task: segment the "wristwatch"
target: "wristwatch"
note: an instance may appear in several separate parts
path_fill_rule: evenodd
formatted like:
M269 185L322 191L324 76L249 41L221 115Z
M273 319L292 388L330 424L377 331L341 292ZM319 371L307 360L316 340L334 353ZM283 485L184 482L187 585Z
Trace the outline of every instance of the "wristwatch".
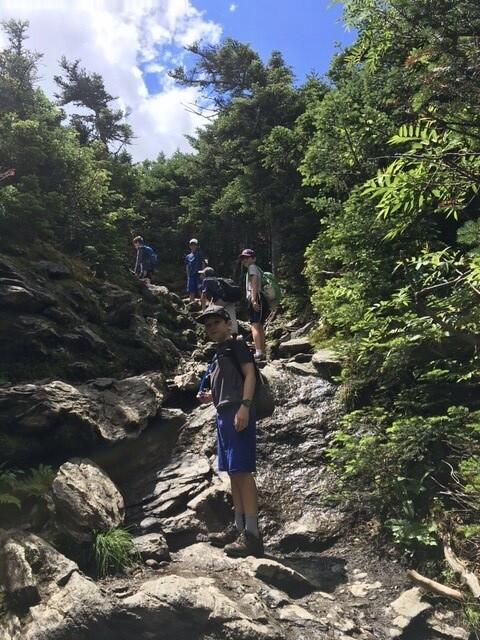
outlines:
M251 405L252 401L249 399L243 399L240 404L245 406L249 408Z

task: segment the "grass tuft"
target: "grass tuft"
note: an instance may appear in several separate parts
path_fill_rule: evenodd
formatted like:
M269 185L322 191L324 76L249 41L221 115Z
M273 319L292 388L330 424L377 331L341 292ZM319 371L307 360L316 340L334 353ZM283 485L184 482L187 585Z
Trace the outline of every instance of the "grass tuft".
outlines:
M95 539L93 545L94 556L98 574L101 576L122 572L133 564L135 559L134 546L131 533L127 530L122 528L112 528L105 531L95 533Z

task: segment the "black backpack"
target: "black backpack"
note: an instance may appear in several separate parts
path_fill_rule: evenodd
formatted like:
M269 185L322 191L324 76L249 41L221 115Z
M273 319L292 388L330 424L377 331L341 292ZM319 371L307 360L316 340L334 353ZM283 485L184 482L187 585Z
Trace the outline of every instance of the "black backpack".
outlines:
M206 287L207 294L212 297L214 302L215 302L219 299L232 303L240 301L242 297L242 288L235 284L233 280L225 278L213 277L204 278L204 284Z
M242 299L242 290L240 286L236 284L232 279L226 278L217 278L221 289L222 293L221 297L224 301L233 303L238 302Z

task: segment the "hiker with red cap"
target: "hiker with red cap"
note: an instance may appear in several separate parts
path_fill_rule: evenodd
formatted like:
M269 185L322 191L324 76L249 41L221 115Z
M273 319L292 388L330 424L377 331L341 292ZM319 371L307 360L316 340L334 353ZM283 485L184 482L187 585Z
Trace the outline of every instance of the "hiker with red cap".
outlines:
M254 356L257 361L265 359L266 350L264 324L269 312L268 304L262 292L262 271L256 263L256 255L253 249L244 249L240 255L243 266L247 269L246 280L246 292L249 314L249 320L251 327L255 350Z

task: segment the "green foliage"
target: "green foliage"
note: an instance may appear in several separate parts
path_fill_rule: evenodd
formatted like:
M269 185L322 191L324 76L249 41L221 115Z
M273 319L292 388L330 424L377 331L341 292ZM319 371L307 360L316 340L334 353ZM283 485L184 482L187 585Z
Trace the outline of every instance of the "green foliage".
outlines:
M0 467L0 505L13 505L20 509L23 501L28 498L35 498L44 494L49 491L56 472L52 467L42 464L35 468L32 468L27 471L7 468L3 463Z
M56 473L55 469L47 465L40 464L38 467L29 469L29 470L23 473L17 484L16 492L21 498L26 497L38 497L49 491Z
M21 507L21 503L18 497L14 495L13 489L14 489L17 482L17 475L14 471L7 469L3 463L0 467L0 505L13 505L19 508Z
M93 545L93 551L98 574L101 576L122 572L133 564L135 556L132 536L128 530L120 528L112 528L106 531L95 533L95 539Z
M480 640L480 607L478 603L472 602L473 603L466 604L463 609L463 615L466 623L474 635L475 640Z
M396 544L408 551L419 548L419 546L436 547L438 543L436 535L437 528L435 524L426 524L421 522L404 519L390 519L385 522L385 526L390 530L393 540Z

